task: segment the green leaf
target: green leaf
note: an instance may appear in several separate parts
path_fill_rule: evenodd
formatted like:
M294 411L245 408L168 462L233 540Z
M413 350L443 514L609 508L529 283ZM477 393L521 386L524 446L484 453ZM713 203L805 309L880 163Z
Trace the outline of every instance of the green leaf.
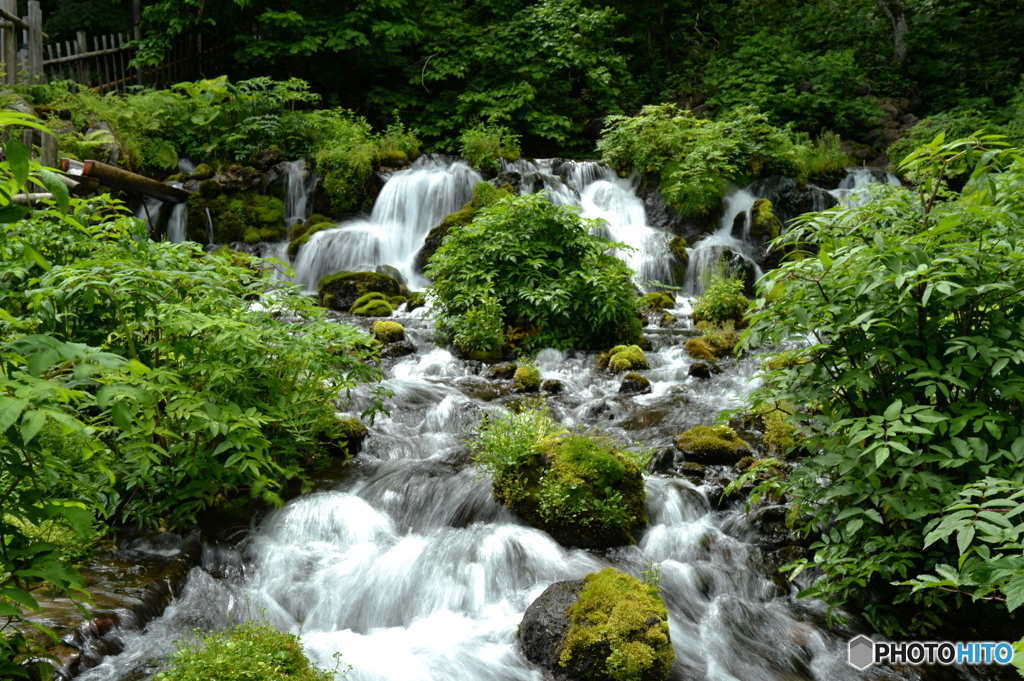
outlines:
M42 181L47 190L53 195L62 213L67 213L69 208L70 196L69 191L67 186L56 173L45 169L41 169L40 173Z
M883 415L886 421L893 421L897 419L902 412L903 406L902 400L896 400L886 408Z
M1013 611L1024 602L1024 572L1017 572L1010 580L1004 590L1006 597L1006 606L1009 611Z
M5 147L7 160L10 166L19 190L24 188L29 176L30 168L30 155L29 151L23 142L13 137L6 143Z
M0 208L0 224L8 224L22 220L31 210L26 206L15 205L11 204Z
M115 424L121 429L127 432L132 430L132 412L123 400L114 403L111 409L111 413Z

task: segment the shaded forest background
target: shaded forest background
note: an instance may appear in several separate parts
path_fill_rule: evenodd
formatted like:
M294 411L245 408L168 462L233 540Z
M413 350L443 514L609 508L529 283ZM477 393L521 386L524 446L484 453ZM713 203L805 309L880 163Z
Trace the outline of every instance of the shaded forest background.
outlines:
M396 115L417 129L429 150L449 150L460 130L479 119L505 125L522 135L526 155L591 155L607 114L635 114L644 103L671 102L711 116L748 103L769 114L774 125L789 124L814 136L828 128L853 141L885 146L883 117L888 109L920 118L945 112L975 112L997 124L1012 115L1006 108L1018 88L1024 54L1024 16L1019 3L1007 0L851 0L694 1L686 0L592 2L585 0L259 0L142 0L143 59L156 60L173 37L184 32L198 33L225 45L218 59L206 60L207 76L298 78L308 81L327 105L347 107L382 128ZM133 0L43 0L47 32L58 41L81 29L92 33L131 30Z

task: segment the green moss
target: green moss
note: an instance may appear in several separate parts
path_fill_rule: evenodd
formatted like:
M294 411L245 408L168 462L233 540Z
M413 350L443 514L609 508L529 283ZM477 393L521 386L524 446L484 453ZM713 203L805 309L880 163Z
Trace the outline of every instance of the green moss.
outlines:
M203 243L207 241L206 231L208 218L212 220L214 241L223 244L244 241L251 244L263 241L276 241L282 238L286 230L284 220L284 204L280 199L249 192L229 195L222 193L220 185L211 179L200 183L200 190L189 195L187 202L188 222L188 237L192 240Z
M642 472L636 462L609 442L585 436L546 437L524 463L495 476L492 489L495 499L516 511L532 525L547 532L564 545L606 547L630 543L634 531L647 523Z
M665 328L673 326L677 321L676 317L667 312L663 312L659 321L659 326Z
M400 168L409 164L409 159L405 152L398 150L387 150L378 153L378 164L383 167L396 168Z
M408 299L404 296L398 295L400 296L393 296L388 298L390 304L396 309L401 305L406 303Z
M406 305L406 311L411 311L425 305L426 303L426 297L421 293L414 293L409 296Z
M501 350L472 350L466 353L470 359L482 362L492 363L501 361L502 357Z
M377 317L382 317L391 316L393 310L389 303L385 300L374 299L359 307L355 307L351 310L351 314L358 316Z
M649 367L643 350L638 345L620 345L611 349L603 361L600 355L597 362L599 368L604 368L600 365L605 364L612 373L648 369Z
M645 294L640 298L639 307L643 310L655 310L672 309L675 305L675 298L669 291L656 291Z
M394 279L386 274L373 272L351 272L341 271L321 278L317 287L319 303L323 306L340 311L350 311L356 301L361 297L371 292L380 293L384 300L400 294L406 290Z
M723 464L736 463L751 452L748 445L740 439L734 430L727 426L696 426L677 436L675 446L686 455L687 459L704 464Z
M305 655L299 638L293 634L280 632L270 625L250 621L205 636L201 643L179 643L179 651L172 656L170 668L154 677L154 681L247 681L253 679L262 679L278 681L328 681L335 678L334 672L321 670L311 663Z
M199 183L198 193L204 200L212 200L222 195L223 193L223 188L220 183L212 179L205 179Z
M586 575L581 593L568 612L570 626L559 661L560 666L587 670L583 678L599 681L663 681L667 679L676 657L669 636L667 611L656 588L610 567L597 572Z
M314 223L308 222L306 226L301 232L293 233L293 237L288 249L289 259L294 260L302 246L306 244L313 235L320 231L331 228L335 226L333 222L326 222Z
M672 274L673 284L681 286L685 282L689 261L689 253L686 240L681 236L676 236L671 241L669 245L669 249L673 259Z
M691 358L699 360L718 360L733 354L741 336L729 327L722 328L703 321L698 323L698 328L702 328L704 335L697 338L689 339L685 344L686 349Z
M403 326L397 322L379 321L373 323L372 330L373 335L382 343L389 343L404 340L405 336L405 330Z
M516 369L513 378L513 382L515 387L525 392L535 392L539 390L540 384L540 375L537 368L529 366L521 366Z
M354 314L356 309L364 306L374 300L378 300L386 302L388 301L388 297L382 293L378 292L369 292L356 299L351 306L349 312Z
M773 206L770 200L762 198L756 200L751 211L751 234L754 239L761 241L766 241L776 238L781 234L782 228L781 223L774 214L773 210Z
M188 178L203 181L209 180L214 177L215 173L214 169L209 165L205 163L200 163L195 170Z

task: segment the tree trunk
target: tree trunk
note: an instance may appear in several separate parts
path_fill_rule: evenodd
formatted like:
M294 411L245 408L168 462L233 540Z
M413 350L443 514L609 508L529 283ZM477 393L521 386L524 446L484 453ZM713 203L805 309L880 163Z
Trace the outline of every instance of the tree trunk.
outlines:
M907 47L905 37L908 27L902 0L875 0L876 5L889 21L892 27L893 33L894 54L893 58L896 63L902 65L906 63L907 57Z

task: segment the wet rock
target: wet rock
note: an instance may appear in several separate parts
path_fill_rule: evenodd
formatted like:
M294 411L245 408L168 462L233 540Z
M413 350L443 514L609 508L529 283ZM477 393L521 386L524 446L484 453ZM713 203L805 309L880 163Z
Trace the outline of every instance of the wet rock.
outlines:
M564 392L564 384L560 381L556 379L547 379L542 382L541 389L546 392L554 394L558 394Z
M634 372L629 372L624 378L617 393L622 394L631 395L646 394L651 392L651 382L646 378Z
M385 274L369 272L339 272L332 275L322 278L318 285L318 297L321 305L330 309L347 312L358 299L368 293L375 292L380 293L387 297L398 296L405 290L395 279Z
M520 173L512 171L502 171L494 178L488 181L492 185L497 188L506 188L511 187L514 194L519 195L523 178Z
M398 281L401 286L408 287L408 282L404 275L396 268L385 264L377 266L375 270L376 272L385 274Z
M277 164L281 161L281 154L279 150L275 149L262 149L253 156L252 161L253 165L259 170L264 171Z
M703 478L707 469L701 464L694 462L682 462L677 469L683 476L690 477Z
M508 380L512 379L518 369L518 365L513 362L505 362L494 365L487 373L487 378L502 380Z
M674 448L668 447L662 449L654 454L647 467L648 473L668 473L673 471L675 466L676 452Z
M416 346L410 341L406 339L401 341L389 343L381 349L381 356L385 358L391 358L407 356L416 352Z
M689 368L688 375L699 379L710 379L712 375L711 365L704 362L694 362Z
M565 677L565 668L558 664L564 645L564 640L571 626L568 614L569 609L576 603L583 588L584 579L552 583L527 609L518 630L519 637L525 658L559 677Z
M734 465L751 452L749 446L738 437L735 431L727 426L695 426L677 437L676 446L685 456L687 461L691 461L705 465Z
M182 189L187 192L191 193L199 191L200 187L200 181L196 179L188 180L182 184Z

